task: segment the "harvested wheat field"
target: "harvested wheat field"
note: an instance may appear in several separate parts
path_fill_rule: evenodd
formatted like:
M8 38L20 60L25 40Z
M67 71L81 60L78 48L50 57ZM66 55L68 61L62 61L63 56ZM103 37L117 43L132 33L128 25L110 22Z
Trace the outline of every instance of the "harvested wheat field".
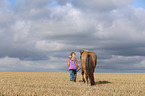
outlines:
M0 72L0 96L145 96L145 73L95 73L95 77L96 85L92 86L89 85L91 84L85 84L82 82L81 81L81 73L78 73L77 80L76 82L70 82L69 79L69 73L51 73L27 72Z

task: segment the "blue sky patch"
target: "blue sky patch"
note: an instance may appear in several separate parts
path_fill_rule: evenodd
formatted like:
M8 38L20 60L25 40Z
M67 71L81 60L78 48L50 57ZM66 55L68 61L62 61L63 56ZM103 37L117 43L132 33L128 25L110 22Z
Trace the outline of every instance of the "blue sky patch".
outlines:
M133 1L135 8L144 8L145 10L145 0L133 0Z

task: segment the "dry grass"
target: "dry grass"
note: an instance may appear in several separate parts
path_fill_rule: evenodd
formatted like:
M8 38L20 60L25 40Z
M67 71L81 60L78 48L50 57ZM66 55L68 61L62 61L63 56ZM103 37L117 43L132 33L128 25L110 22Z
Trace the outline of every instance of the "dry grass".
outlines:
M0 72L0 96L145 96L145 73L95 73L95 77L96 85L91 87L90 84L85 84L82 82L78 82L82 79L80 73L78 73L77 80L77 82L70 82L69 79L69 73L51 73L23 72Z

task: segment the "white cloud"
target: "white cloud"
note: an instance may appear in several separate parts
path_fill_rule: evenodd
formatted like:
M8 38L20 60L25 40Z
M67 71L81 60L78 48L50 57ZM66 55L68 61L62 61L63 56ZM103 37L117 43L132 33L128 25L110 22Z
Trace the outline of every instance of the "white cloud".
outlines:
M42 71L44 70L48 72L50 72L51 69L51 71L54 70L58 70L62 69L61 70L63 69L65 71L67 70L65 62L67 62L66 59L62 58L51 57L49 60L45 60L33 61L27 61L21 60L18 58L6 57L2 57L4 58L0 58L0 71L19 71L23 72L24 70L24 72L28 71L32 72L35 71L39 70L37 71ZM56 61L57 59L57 63ZM62 62L59 62L60 61Z
M27 61L28 62L22 61L21 62L19 58L14 58L4 57L0 59L0 66L2 69L6 69L6 71L10 71L22 69L21 70L24 68L24 70L26 69L23 67L27 67L30 63L31 65L31 62ZM4 70L0 70L1 71L2 71Z
M63 49L65 45L62 44L58 42L54 41L49 41L44 40L40 41L37 41L36 44L36 49L43 51L58 51Z
M29 30L31 26L31 22L19 21L17 21L15 25L12 25L12 28L11 28L14 33L12 34L14 34L13 38L14 36L14 41L24 40L23 39L25 40L28 36L29 34Z

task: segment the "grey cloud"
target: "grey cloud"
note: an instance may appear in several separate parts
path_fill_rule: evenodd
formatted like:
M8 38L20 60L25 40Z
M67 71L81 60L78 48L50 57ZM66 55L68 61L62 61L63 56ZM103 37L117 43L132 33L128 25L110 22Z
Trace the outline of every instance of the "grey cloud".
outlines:
M15 18L13 14L14 13L12 13L7 10L1 10L0 8L0 19L1 17L0 22L0 27L1 29L0 30L4 30L5 31L10 25L14 23ZM5 28L6 28L6 29L5 30Z
M132 3L132 0L125 0L119 1L119 4L117 0L108 0L110 1L104 0L90 0L92 1L87 0L83 1L85 0L78 0L80 1L76 0L72 0L72 4L76 7L77 7L85 11L93 11L91 10L96 11L108 11L124 6L126 6Z
M0 3L0 8L8 9L6 8L11 4L7 1L9 0L1 0Z
M18 8L22 9L20 8L27 10L32 9L34 9L37 8L35 9L39 8L37 9L44 7L45 7L51 4L51 0L30 0L32 1L28 0L20 0L22 1L18 0L16 3L16 8ZM20 9L16 9L18 10Z
M32 1L28 0L17 0L16 5L15 7L14 5L14 9L15 15L16 13L18 17L17 18L29 20L37 20L45 18L45 19L49 18L50 12L49 8L51 3L51 0L30 0Z
M64 5L68 2L70 2L70 0L56 0L59 5Z
M114 71L112 70L116 70L116 72L123 72L121 71L128 72L139 72L136 70L141 70L145 68L145 65L142 65L142 62L144 62L144 57L136 56L117 56L113 55L111 59L107 59L103 61L103 60L101 61L100 59L98 67L100 71L104 69L110 70ZM143 67L138 67L141 66ZM144 71L139 71L142 72Z

